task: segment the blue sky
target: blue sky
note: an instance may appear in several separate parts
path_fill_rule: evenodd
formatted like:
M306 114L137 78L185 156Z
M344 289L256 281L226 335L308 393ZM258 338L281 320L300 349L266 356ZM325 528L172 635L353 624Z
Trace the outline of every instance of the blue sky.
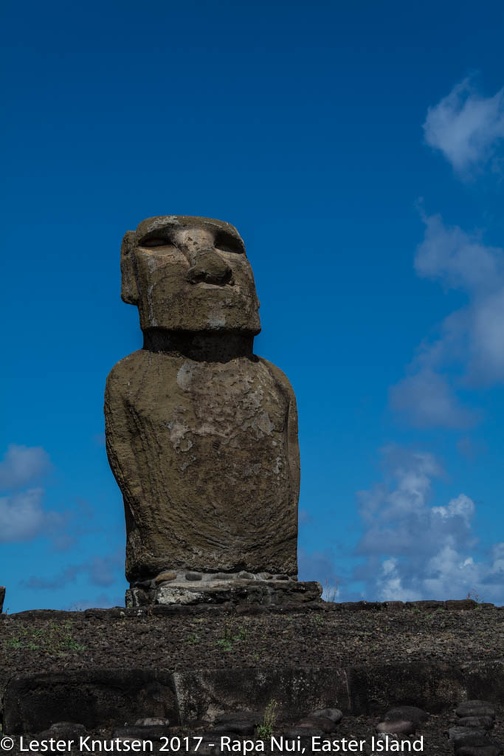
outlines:
M6 1L1 10L2 164L2 253L3 305L0 467L0 583L7 586L6 608L12 612L35 607L64 608L122 604L125 590L123 502L105 458L103 408L104 381L113 364L142 345L136 309L120 301L119 251L122 234L153 214L189 214L218 218L234 223L245 240L261 301L262 334L256 339L255 351L288 374L298 397L302 462L299 547L301 579L319 579L330 596L350 600L476 597L504 604L504 437L504 221L502 211L504 163L504 11L500 2L333 1L235 0L35 2Z

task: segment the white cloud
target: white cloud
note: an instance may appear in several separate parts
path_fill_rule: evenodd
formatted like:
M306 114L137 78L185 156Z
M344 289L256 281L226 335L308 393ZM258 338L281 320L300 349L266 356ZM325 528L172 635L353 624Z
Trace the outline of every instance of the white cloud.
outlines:
M0 498L0 541L6 542L31 539L38 535L43 525L44 515L41 504L43 489L35 488L14 496Z
M504 575L504 543L498 543L493 546L491 552L491 566L488 578L488 582L498 582L502 586Z
M504 280L504 249L496 247L485 246L478 234L469 235L457 226L450 227L445 225L439 214L428 216L422 212L422 219L426 225L424 239L417 249L415 260L415 270L419 276L440 280L446 287L460 289L474 296L486 294L502 287Z
M440 281L445 287L459 289L467 295L468 302L466 306L448 315L440 325L438 339L422 343L409 369L409 375L390 391L391 407L406 414L412 424L418 426L468 427L478 419L477 413L463 406L457 396L457 389L504 384L504 249L483 244L479 235L466 233L459 227L447 227L439 215L424 216L425 236L416 253L415 268L419 275Z
M52 534L60 529L63 523L63 516L55 512L46 512L43 508L42 504L44 492L42 488L33 488L13 495L0 498L0 542L11 542L31 540L43 534Z
M470 79L465 79L454 87L451 92L435 106L428 109L427 117L423 127L426 142L430 146L441 151L444 157L449 161L456 172L461 175L466 175L475 169L481 168L494 156L496 147L504 137L504 88L500 90L492 97L482 97L475 90Z
M477 416L474 412L462 406L446 376L435 373L432 369L422 367L415 373L405 378L398 384L390 389L390 402L393 409L404 414L413 426L420 427L466 428L475 423Z
M433 507L431 511L434 517L438 516L442 518L443 521L459 515L470 527L470 522L474 514L475 508L474 502L470 498L463 494L460 494L456 499L452 499L447 506Z
M0 542L15 542L32 540L40 536L48 536L55 542L59 539L69 537L64 532L68 518L67 514L46 510L43 505L44 489L39 486L28 485L52 469L49 456L42 447L30 447L14 444L9 446L0 465L0 488L6 492L0 499Z
M410 587L406 588L403 584L398 565L398 561L393 558L383 560L377 579L377 589L380 600L385 601L417 601L423 598L422 593Z
M49 456L42 447L30 447L12 444L9 447L2 461L0 461L0 489L20 488L25 486L48 471L50 464Z
M355 572L354 578L365 583L367 597L382 600L404 600L462 598L469 593L482 596L489 601L504 603L504 543L495 544L489 556L476 561L474 554L478 542L472 530L476 508L473 499L462 493L443 506L431 506L432 480L444 473L432 454L405 451L396 447L386 447L384 454L389 483L376 485L372 490L359 493L360 511L365 530L356 552L366 560Z

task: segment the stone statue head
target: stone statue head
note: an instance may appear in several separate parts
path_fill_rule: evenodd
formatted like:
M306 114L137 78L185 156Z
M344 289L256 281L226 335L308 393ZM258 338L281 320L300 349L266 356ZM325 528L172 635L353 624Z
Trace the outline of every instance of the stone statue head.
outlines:
M121 295L124 302L139 306L141 330L145 332L151 329L182 331L236 332L253 335L260 332L259 307L251 266L246 256L244 244L236 229L230 224L213 219L185 216L159 216L143 220L135 231L127 232L123 240L121 252L122 287Z

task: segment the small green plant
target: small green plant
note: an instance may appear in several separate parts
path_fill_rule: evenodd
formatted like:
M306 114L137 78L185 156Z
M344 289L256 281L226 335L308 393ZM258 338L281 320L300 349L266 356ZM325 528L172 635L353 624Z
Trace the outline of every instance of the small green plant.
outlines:
M51 621L43 627L20 626L17 631L16 635L4 641L4 648L13 650L42 651L56 656L65 654L69 652L80 652L85 650L86 646L80 643L74 638L72 624L69 622L60 623Z
M186 641L187 643L192 644L196 644L200 642L200 638L198 634L196 633L192 633L187 636Z
M217 640L217 645L224 651L228 652L232 650L233 648L233 642L228 638L221 638Z
M265 709L262 722L257 726L256 733L257 737L262 740L268 740L272 736L277 719L277 713L278 705L276 699L271 699Z
M21 638L8 638L10 639L6 639L4 644L5 648L17 650L18 649L23 648L23 642Z
M240 628L237 632L232 632L227 626L224 631L224 636L217 640L217 645L221 647L224 651L228 652L232 650L235 643L246 640L246 632L244 628Z

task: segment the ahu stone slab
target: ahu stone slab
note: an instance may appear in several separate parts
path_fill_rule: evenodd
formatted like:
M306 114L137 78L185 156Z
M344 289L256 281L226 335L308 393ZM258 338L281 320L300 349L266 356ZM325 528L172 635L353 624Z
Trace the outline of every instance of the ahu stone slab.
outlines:
M11 735L26 733L38 733L61 721L81 724L89 730L110 726L118 722L134 721L140 716L152 716L167 717L174 723L178 722L178 712L173 677L168 671L135 669L95 669L87 670L66 670L59 672L43 672L32 675L27 674L12 678L9 682L5 691L3 724L5 732Z

